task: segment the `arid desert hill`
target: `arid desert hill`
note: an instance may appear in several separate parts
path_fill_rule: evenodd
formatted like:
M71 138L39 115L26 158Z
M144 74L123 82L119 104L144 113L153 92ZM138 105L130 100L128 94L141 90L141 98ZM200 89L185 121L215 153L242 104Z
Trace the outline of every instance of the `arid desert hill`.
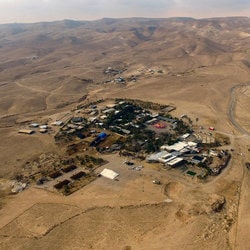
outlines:
M250 62L249 50L250 30L250 19L243 17L234 17L230 18L197 19L187 18L149 19L142 18L122 19L104 19L96 21L75 21L67 20L59 22L55 22L28 24L12 24L0 25L0 64L1 86L0 115L3 116L42 110L59 107L63 103L72 102L86 94L89 82L96 84L106 80L102 70L108 67L127 67L126 74L132 73L141 66L151 67L155 66L161 68L167 76L189 73L207 68L207 70L234 64L239 68L249 72Z

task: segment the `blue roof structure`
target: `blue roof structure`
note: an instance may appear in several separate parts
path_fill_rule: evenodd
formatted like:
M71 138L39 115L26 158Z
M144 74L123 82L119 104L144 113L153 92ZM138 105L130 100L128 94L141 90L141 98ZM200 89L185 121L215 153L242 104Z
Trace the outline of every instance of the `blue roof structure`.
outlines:
M108 135L104 132L101 132L98 136L97 138L101 139L105 139L107 136Z
M95 140L90 143L90 146L96 146L98 144L107 137L107 134L105 132L101 132L96 138Z

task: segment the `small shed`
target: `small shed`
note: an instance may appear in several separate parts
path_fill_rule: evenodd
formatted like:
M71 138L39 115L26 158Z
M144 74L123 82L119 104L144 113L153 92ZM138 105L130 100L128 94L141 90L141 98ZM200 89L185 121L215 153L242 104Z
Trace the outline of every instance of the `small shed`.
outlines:
M39 128L42 129L48 129L48 126L46 125L40 125Z
M48 130L44 128L40 128L39 131L41 133L47 133Z
M26 129L22 129L17 132L23 134L28 134L29 135L34 133L34 131L32 130Z
M31 123L29 126L29 127L33 127L34 128L39 127L39 124L37 123Z

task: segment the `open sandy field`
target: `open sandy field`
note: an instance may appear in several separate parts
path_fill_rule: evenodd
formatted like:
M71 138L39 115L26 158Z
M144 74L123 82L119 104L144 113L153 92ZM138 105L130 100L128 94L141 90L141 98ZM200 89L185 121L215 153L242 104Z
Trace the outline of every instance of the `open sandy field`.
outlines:
M1 211L0 231L1 249L14 248L29 249L33 246L45 249L55 249L59 248L68 249L108 249L112 248L119 249L175 249L179 247L186 249L198 249L202 246L214 249L228 249L232 246L237 249L242 249L240 228L235 228L237 217L242 174L240 170L234 170L234 166L239 164L238 159L234 158L229 170L215 182L204 185L185 178L178 178L179 174L155 170L146 166L142 171L138 172L130 170L122 163L124 159L118 156L107 156L110 163L106 166L120 173L119 181L114 181L102 178L98 179L79 191L68 197L64 197L38 189L31 188L10 199ZM216 214L212 208L212 204L225 196L227 200L226 208ZM164 185L160 186L152 184L152 179L160 179ZM235 237L234 230L237 230L239 239ZM245 227L249 224L244 219Z
M232 249L245 250L250 249L248 238L250 229L249 210L250 172L245 166L245 162L250 162L250 118L249 114L250 94L250 56L249 37L242 37L242 31L249 32L249 19L226 19L182 21L152 20L104 20L72 27L66 22L52 23L50 27L39 25L32 27L20 26L17 34L8 26L0 27L2 37L0 41L1 62L0 67L1 80L0 85L0 191L0 249L118 249L125 250L148 249ZM33 122L45 123L64 118L79 104L106 98L125 98L123 97L174 105L177 109L171 114L178 117L185 114L194 120L199 117L198 124L205 127L214 126L216 130L229 136L231 140L230 148L234 149L231 162L222 174L207 183L200 183L186 177L178 170L162 170L142 162L135 162L145 167L140 171L132 171L122 163L127 159L114 154L102 156L110 163L100 168L108 167L120 173L119 181L112 181L102 177L97 179L78 191L67 197L31 186L17 195L7 195L9 183L16 175L22 173L25 163L44 153L64 154L64 149L54 143L55 127L51 133L45 134L36 133L31 136L17 134L18 130ZM131 81L121 84L109 81L113 77L104 75L102 71L111 66L125 69L122 77L137 75L137 82ZM221 212L214 212L214 204L226 201ZM163 185L155 185L151 182L156 179L160 179ZM161 69L163 73L151 72L152 68Z

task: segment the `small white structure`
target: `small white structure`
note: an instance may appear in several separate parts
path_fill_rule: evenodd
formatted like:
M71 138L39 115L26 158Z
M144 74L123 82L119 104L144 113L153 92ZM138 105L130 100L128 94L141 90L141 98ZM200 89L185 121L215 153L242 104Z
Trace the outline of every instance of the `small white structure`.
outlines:
M114 179L118 176L119 176L119 174L112 170L108 169L105 168L100 174L102 176L113 180Z
M188 133L184 134L181 136L182 141L183 140L187 139L190 135L189 133Z
M25 183L18 182L14 182L12 185L12 187L11 192L14 193L18 193L24 190L27 186L27 184Z
M100 118L102 120L106 119L108 117L105 115L101 115Z
M56 121L51 123L52 126L59 126L63 125L63 121L57 120Z
M209 152L210 155L214 156L218 156L218 152L211 149Z
M109 114L115 111L115 109L113 108L108 108L110 109L106 109L101 112L106 115L107 114Z
M175 151L179 151L183 149L187 146L187 143L185 142L180 142L176 143L172 145L165 145L161 146L161 150L167 150L168 152Z
M48 129L48 126L46 125L40 125L39 128L42 129Z
M89 117L88 120L88 122L92 122L91 123L96 121L97 119L97 117Z
M106 107L109 108L115 108L116 106L116 104L107 104Z
M41 128L40 130L39 128L39 132L42 133L47 133L48 130L46 129Z
M147 124L152 124L158 120L157 118L154 118L145 122Z
M181 152L183 150L188 148L191 149L195 150L197 146L197 143L193 142L180 142L182 141L178 142L172 145L165 145L161 146L161 150L167 150L169 152L176 151Z
M171 156L167 158L160 158L159 161L160 162L165 164L171 161L177 157L170 154Z
M183 162L183 158L177 157L174 159L173 159L166 164L171 167L175 167L182 164Z
M34 128L39 127L39 124L37 123L31 123L29 126L29 127L33 127Z

